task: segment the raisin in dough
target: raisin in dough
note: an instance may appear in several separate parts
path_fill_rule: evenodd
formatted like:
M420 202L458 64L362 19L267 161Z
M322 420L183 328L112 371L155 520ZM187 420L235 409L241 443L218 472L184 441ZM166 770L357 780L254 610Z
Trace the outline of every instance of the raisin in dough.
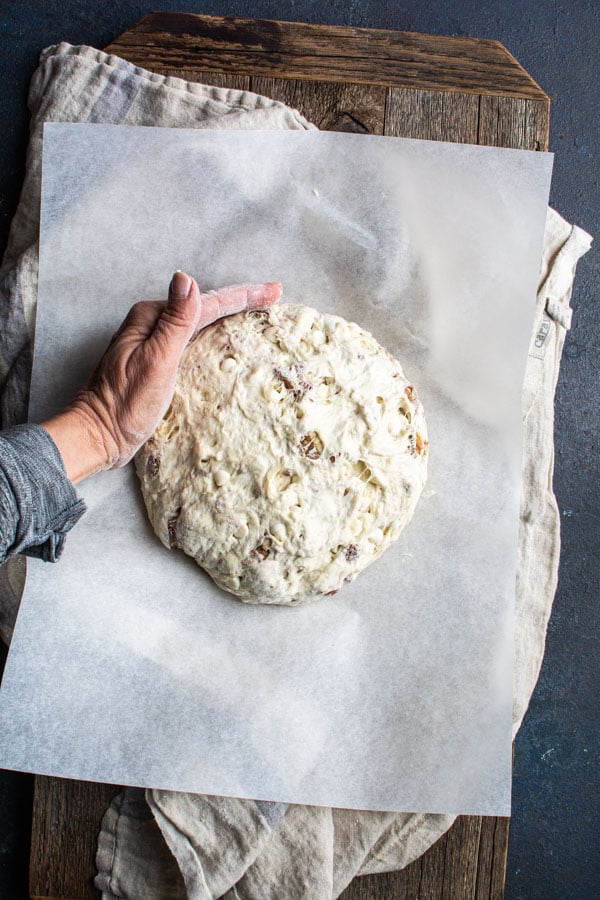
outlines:
M157 429L137 455L136 466L150 520L163 545L189 553L220 587L247 603L293 604L335 593L381 554L411 519L426 478L428 443L422 406L397 361L358 325L304 306L279 303L267 311L242 313L220 321L202 331L183 354L172 404Z

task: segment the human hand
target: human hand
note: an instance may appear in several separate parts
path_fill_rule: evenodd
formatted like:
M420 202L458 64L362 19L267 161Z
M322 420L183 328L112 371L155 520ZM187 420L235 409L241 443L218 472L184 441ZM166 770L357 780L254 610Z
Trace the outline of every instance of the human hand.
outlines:
M186 345L204 327L222 317L249 309L267 308L280 298L282 290L280 283L235 285L201 294L195 281L183 272L176 272L172 279L167 302L143 301L135 304L114 336L99 364L73 402L67 409L42 424L58 446L70 481L76 482L101 470L125 465L155 429L168 407L173 394L178 364Z

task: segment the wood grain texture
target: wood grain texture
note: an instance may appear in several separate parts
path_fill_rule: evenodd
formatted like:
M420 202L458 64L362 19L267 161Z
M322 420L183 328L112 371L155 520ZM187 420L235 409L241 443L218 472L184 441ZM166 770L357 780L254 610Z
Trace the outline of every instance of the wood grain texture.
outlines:
M257 91L294 107L321 129L473 143L536 150L548 149L549 99L503 47L496 42L390 32L164 13L150 14L106 49L159 74L220 87ZM462 816L429 851L402 871L356 878L342 895L343 900L502 900L510 820L490 817ZM30 879L31 897L67 900L91 900L100 896L92 884L98 829L115 787L38 776L34 801Z
M161 69L160 74L169 77L175 77L189 82L193 82L211 86L222 87L237 90L251 90L251 77L234 73L220 72L205 70L199 68L177 69Z
M340 896L340 900L447 900L501 900L503 895L508 841L509 818L460 816L446 834L437 841L428 852L401 871L358 877Z
M482 96L480 102L479 129L477 144L531 150L548 150L550 117L549 106L545 103L532 100L502 97Z
M337 131L370 134L383 134L386 97L386 87L367 84L345 84L322 81L309 81L252 76L251 80L252 90L280 101L298 110L321 130Z
M482 821L482 827L480 837L475 895L475 900L486 900L486 898L502 898L504 894L508 848L509 828L510 818L492 818L484 817Z
M191 62L209 70L233 70L239 73L315 80L363 82L433 90L444 90L548 100L547 96L526 71L498 41L426 35L395 31L198 15L191 13L150 13L106 48L108 52L125 56L130 61L157 71L161 68L187 68Z
M478 140L480 98L474 94L466 94L389 88L388 92L385 115L385 134L416 139L447 141L476 144Z
M112 798L118 791L119 787L41 776L35 778L35 787L32 820L32 837L30 867L30 894L32 898L60 898L66 900L91 900L100 896L92 882L96 874L95 859L97 838L102 817Z

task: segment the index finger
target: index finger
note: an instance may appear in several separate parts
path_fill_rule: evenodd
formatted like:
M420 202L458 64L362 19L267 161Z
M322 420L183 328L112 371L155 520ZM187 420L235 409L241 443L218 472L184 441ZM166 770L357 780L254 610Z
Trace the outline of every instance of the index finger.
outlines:
M228 286L214 291L200 292L200 314L195 334L203 328L220 318L246 310L264 309L272 305L279 300L282 294L282 285L280 282L260 284L247 283Z

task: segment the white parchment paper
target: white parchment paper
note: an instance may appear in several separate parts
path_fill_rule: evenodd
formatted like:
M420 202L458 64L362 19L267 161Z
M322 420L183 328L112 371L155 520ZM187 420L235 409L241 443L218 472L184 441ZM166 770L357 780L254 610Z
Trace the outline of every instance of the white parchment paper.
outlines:
M62 560L54 566L33 560L0 695L0 765L77 778L282 801L373 809L505 815L510 811L512 614L517 546L521 439L521 389L533 312L551 170L549 154L320 132L220 132L51 123L45 126L39 299L30 418L38 422L68 402L134 300L164 297L173 269L187 270L206 288L239 281L284 281L286 299L347 316L368 329L399 358L425 404L430 436L430 479L412 524L376 564L336 596L302 608L246 607L217 589L190 559L162 547L148 525L132 467L95 476L80 486L89 511L69 536Z

